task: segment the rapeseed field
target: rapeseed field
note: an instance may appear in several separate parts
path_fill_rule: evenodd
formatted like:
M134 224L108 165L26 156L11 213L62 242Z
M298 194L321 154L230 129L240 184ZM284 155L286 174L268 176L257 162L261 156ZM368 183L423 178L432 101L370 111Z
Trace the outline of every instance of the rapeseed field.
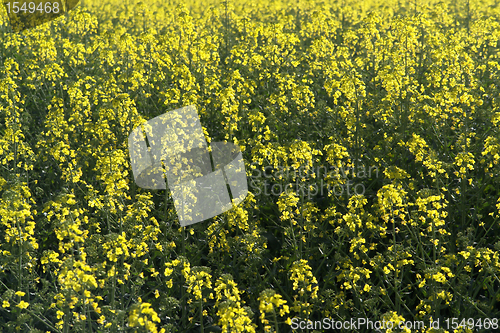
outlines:
M83 0L69 12L39 26L15 32L4 4L0 12L0 332L321 332L494 332L500 317L500 7L497 1L368 0L272 1ZM133 178L127 141L129 133L149 119L191 104L198 110L207 140L232 142L242 149L250 192L242 203L217 217L186 227L180 227L170 191L139 188Z

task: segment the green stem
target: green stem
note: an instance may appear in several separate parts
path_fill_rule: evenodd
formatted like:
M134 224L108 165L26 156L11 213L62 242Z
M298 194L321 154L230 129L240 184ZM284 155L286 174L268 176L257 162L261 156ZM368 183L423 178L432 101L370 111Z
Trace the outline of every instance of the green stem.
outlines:
M436 255L437 257L436 250L436 244L435 246L436 235L435 228L434 219L432 219L433 245L432 244L433 252L433 261L434 273L435 273L437 268L436 263ZM432 301L433 305L432 307L436 317L438 316L438 312L436 308L436 285L434 280L432 286L433 291L432 294L433 299Z
M19 271L18 290L20 291L22 290L23 276L22 263L22 259L23 239L22 230L20 225L18 221L18 217L16 215L16 225L18 226L18 230L20 239L20 243L19 248L20 246L19 253Z
M394 212L391 204L391 212L393 228L393 250L394 260L393 258L394 264L394 285L395 299L395 303L398 315L400 314L400 303L399 286L398 279L397 264L397 260L396 239L396 228L395 223Z
M276 310L275 309L273 305L273 311L275 326L276 329L276 333L279 333L279 328L277 320Z
M183 274L181 272L181 281L180 285L181 291L182 313L181 321L182 323L182 329L186 329L186 314L187 316L186 311L187 304L184 291L184 285L186 281ZM180 227L182 228L181 237L182 235L181 246L182 255L185 259L185 227ZM185 267L183 266L182 265L181 270Z
M299 243L300 243L299 250L299 258L302 259L303 245L303 240L304 234L303 236L304 228L304 216L303 212L304 202L304 191L302 191L301 194L301 208L300 231L299 238L300 236Z
M200 323L201 327L200 328L202 333L204 333L204 329L203 316L203 302L201 298L200 303Z

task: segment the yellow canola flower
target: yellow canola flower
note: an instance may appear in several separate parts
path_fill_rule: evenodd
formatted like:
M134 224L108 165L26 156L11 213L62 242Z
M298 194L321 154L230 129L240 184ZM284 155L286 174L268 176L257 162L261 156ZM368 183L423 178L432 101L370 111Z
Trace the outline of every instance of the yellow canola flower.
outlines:
M24 301L22 301L17 305L15 305L21 309L25 309L28 308L29 305L30 304Z

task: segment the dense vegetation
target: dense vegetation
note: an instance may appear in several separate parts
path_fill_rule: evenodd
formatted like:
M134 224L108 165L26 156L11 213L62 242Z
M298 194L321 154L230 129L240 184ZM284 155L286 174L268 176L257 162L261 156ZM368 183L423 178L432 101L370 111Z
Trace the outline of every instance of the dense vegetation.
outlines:
M451 317L470 328L460 327L457 332L492 332L500 316L500 109L500 25L497 1L307 1L292 2L131 1L83 1L66 15L35 28L14 33L4 11L0 15L0 325L5 332L288 332L293 318L316 321L326 317L340 322L364 317L374 321L425 322L425 328L381 330L385 332L453 332ZM180 229L170 191L141 189L134 183L126 139L132 130L148 119L187 105L196 105L208 140L233 142L242 148L248 177L249 194L243 203L218 217ZM373 332L372 328L360 327L343 331ZM431 328L429 323L441 319L440 330Z

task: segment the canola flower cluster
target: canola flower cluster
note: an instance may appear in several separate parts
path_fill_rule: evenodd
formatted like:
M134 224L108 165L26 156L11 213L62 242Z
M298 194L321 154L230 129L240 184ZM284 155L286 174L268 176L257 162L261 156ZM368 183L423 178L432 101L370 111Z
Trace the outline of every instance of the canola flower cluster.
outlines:
M85 0L67 14L32 29L13 31L4 7L0 7L0 328L1 332L285 332L295 318L305 322L331 318L342 322L361 317L376 321L421 321L428 323L439 318L500 318L500 287L500 92L500 8L496 1L357 1L231 1ZM129 132L150 118L187 105L196 105L208 141L229 141L241 147L249 176L272 169L291 170L288 174L266 173L268 185L300 184L306 188L327 187L313 196L286 191L277 196L264 196L265 188L251 190L244 202L226 213L186 228L180 228L170 192L140 189L132 178L127 143ZM363 184L363 192L339 196L329 190L350 183ZM319 167L353 170L343 177L316 177ZM356 177L365 165L381 171L381 175ZM472 332L471 328L461 327L455 332ZM431 326L418 332L432 332Z

